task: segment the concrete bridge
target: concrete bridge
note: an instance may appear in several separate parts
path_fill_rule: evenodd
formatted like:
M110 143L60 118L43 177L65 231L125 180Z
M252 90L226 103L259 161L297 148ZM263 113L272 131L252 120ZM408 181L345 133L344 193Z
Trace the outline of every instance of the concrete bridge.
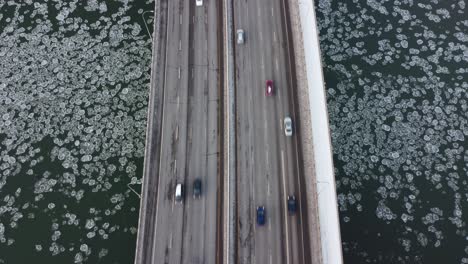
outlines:
M212 0L155 0L151 83L145 160L135 263L342 263L341 244L326 102L313 0L258 0L254 1ZM175 201L174 192L177 184L184 186L184 198L180 204ZM200 198L192 197L194 180L202 181ZM285 116L292 120L293 136L285 135ZM265 208L265 225L257 220L258 208ZM237 32L240 28L244 33L245 43L236 45ZM293 200L295 196L296 211L291 213L288 206ZM272 81L273 94L267 93L267 80Z

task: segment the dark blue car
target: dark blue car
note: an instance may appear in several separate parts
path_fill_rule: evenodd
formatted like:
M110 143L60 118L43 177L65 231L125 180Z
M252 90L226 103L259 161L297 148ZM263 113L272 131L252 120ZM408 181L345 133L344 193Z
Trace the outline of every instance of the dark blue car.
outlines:
M297 204L296 197L293 195L287 197L287 203L288 211L290 214L294 214L297 210Z
M257 207L257 224L260 225L264 225L265 223L265 210L264 206L261 206Z

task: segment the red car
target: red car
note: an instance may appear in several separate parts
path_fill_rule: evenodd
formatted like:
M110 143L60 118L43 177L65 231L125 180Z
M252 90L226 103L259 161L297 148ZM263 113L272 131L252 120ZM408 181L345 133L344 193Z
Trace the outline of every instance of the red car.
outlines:
M271 80L266 80L266 87L265 94L266 96L270 96L274 95L274 90L273 81Z

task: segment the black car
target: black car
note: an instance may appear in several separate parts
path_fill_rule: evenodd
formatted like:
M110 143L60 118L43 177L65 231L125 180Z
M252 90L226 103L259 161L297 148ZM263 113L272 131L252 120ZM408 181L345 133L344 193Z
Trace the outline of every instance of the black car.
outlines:
M199 198L201 196L202 188L202 184L201 179L196 179L193 183L193 197L195 198Z
M287 202L288 212L292 214L294 214L297 210L297 204L296 197L293 195L291 195L287 197Z

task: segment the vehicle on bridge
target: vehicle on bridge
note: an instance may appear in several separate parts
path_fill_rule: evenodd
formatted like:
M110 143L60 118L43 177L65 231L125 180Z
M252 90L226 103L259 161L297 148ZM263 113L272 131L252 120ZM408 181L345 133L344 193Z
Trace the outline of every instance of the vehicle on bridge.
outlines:
M199 198L201 196L202 190L202 183L200 178L199 178L195 179L195 180L193 184L193 197L195 198Z
M237 44L244 44L245 40L244 31L243 29L238 29L236 33L237 35Z
M202 6L203 5L203 1L201 0L196 0L196 6Z
M265 94L266 96L270 96L274 95L274 88L273 81L271 80L266 80Z
M176 186L175 193L175 201L179 203L182 203L183 199L183 185L182 183L178 183Z
M265 207L263 206L258 206L257 209L257 224L260 225L264 225L265 223Z
M288 195L287 200L287 204L288 212L291 214L295 214L295 213L297 210L297 201L295 196L293 195Z
M288 136L292 136L293 134L293 130L292 119L288 116L286 117L285 117L284 121L284 125L285 135Z

